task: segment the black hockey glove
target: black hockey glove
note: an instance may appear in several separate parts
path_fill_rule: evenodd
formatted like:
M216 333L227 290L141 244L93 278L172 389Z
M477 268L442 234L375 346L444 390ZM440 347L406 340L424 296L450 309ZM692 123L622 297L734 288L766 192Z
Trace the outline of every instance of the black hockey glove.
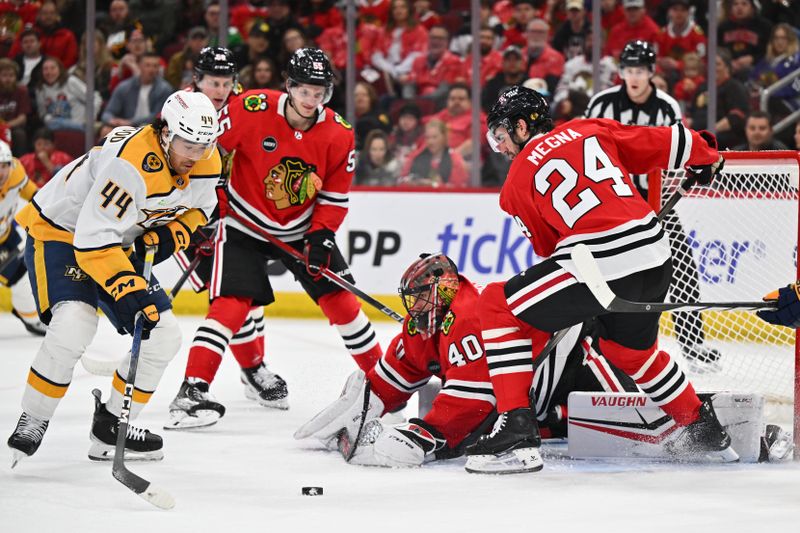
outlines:
M800 281L783 288L764 297L764 301L773 301L777 300L777 309L773 311L762 310L756 313L762 319L772 324L795 328L800 327L800 295L798 292L800 289Z
M116 285L116 290L111 291L115 301L113 309L122 328L127 334L133 334L136 316L139 311L143 313L144 319L142 339L149 339L149 333L156 325L160 318L156 303L155 291L147 288L147 284L143 277L130 273L125 273L109 281L107 285Z
M335 245L335 233L328 229L321 229L310 232L305 235L305 240L304 253L307 272L317 280L321 275L321 269L329 267L330 257Z
M150 229L134 240L134 244L137 256L144 258L146 246L158 246L154 259L154 264L158 264L171 257L179 246L182 249L188 245L190 237L190 233L187 227L176 220L164 225Z
M724 158L720 155L719 159L714 163L706 165L696 165L686 167L688 177L692 178L697 183L701 185L709 185L715 177L719 176L724 166Z
M194 254L208 257L212 255L214 247L215 227L205 226L199 228L192 234L190 244L187 250L194 252Z

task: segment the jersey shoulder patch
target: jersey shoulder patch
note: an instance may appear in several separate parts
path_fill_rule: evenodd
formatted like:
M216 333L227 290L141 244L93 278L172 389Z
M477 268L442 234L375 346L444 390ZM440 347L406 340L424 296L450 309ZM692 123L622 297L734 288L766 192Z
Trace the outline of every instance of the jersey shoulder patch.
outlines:
M338 124L344 128L348 130L352 130L352 125L348 122L339 114L335 112L333 112L333 121Z
M244 110L248 112L260 112L265 111L269 108L268 97L266 93L262 92L258 93L252 93L245 95L240 99L242 102Z

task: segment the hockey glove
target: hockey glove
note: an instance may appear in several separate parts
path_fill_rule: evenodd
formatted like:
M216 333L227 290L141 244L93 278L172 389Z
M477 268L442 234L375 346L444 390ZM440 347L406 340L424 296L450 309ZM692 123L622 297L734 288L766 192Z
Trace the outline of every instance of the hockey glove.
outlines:
M305 242L304 251L306 267L307 272L316 279L320 279L322 269L329 267L330 257L335 245L335 236L334 232L328 229L321 229L309 232L305 236Z
M707 165L696 165L687 167L687 175L700 185L709 185L715 177L719 176L724 166L724 158L720 155L719 159L714 163Z
M765 301L777 301L777 309L773 311L762 310L756 313L759 317L769 323L794 328L800 328L800 281L785 287L781 288L767 295L762 299Z
M215 228L212 226L199 227L192 235L190 244L188 249L193 251L195 254L205 256L207 257L212 255L214 247Z
M144 319L142 339L149 339L149 333L156 325L160 318L156 303L155 292L150 292L147 287L147 283L143 277L132 273L122 273L105 284L115 287L110 291L115 300L113 309L122 328L127 334L133 334L136 316L139 311L143 312Z
M134 244L137 256L144 258L146 246L157 246L157 251L154 260L154 264L158 264L171 257L176 251L185 249L189 245L191 232L184 224L177 220L175 220L165 225L150 229L139 237L135 239Z

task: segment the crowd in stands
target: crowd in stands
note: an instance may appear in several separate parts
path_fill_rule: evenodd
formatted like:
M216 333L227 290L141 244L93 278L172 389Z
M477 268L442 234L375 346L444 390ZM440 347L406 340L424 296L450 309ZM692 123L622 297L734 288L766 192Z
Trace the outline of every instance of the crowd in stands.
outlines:
M766 87L800 68L800 0L720 0L717 57L707 58L708 0L601 0L602 54L598 79L593 79L591 0L482 0L480 4L479 63L481 140L486 132L486 114L504 87L524 83L549 99L557 124L582 115L591 95L620 82L616 58L627 42L638 39L652 43L659 54L653 84L677 98L689 126L705 129L708 92L705 76L707 60L716 66L717 117L714 126L723 149L800 149L800 125L774 139L771 126L800 107L800 79L771 95L768 112L759 111L759 96ZM97 0L97 23L86 31L84 0L0 0L0 137L7 139L39 185L83 150L86 105L91 98L96 116L94 130L98 139L116 126L151 123L169 93L192 83L193 63L204 47L218 44L221 8L217 0ZM509 164L482 143L472 146L472 43L469 0L357 0L356 52L355 121L358 155L355 184L373 186L417 185L461 187L470 185L470 168L479 165L482 186L500 185ZM230 0L228 40L240 70L238 80L245 89L281 89L287 59L301 46L318 46L328 54L339 74L331 106L343 115L345 98L344 72L348 59L343 0ZM95 40L94 95L86 94L86 36Z

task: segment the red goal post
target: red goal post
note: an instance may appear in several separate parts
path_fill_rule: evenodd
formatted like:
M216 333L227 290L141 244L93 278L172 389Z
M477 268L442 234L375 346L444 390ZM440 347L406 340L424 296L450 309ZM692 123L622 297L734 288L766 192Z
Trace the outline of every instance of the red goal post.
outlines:
M722 176L707 187L695 186L681 199L665 222L672 249L675 272L670 297L674 300L726 301L760 299L763 295L800 277L797 262L798 236L800 232L800 155L795 151L729 152L723 152L726 161ZM800 398L800 348L796 331L768 325L751 313L726 311L697 314L664 314L661 325L661 342L676 356L699 390L730 390L763 394L767 400L767 420L793 426L795 442L800 449L800 405L793 399ZM649 203L659 207L684 178L682 172L664 172L650 179ZM697 363L697 354L710 356L714 363Z

